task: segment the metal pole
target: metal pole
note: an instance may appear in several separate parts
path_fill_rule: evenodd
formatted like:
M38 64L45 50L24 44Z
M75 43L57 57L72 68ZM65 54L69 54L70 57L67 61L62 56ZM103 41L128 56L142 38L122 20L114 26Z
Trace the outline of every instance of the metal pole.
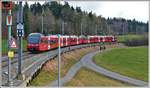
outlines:
M60 87L60 81L61 83L60 78L61 75L60 74L61 70L60 72L61 64L61 55L60 42L60 35L58 33L58 87Z
M2 20L0 22L0 49L1 47L0 52L0 57L2 57L2 32L1 34L2 30L2 25L1 27L2 24ZM2 11L0 8L0 19L2 19ZM2 72L0 70L0 76L1 74L0 79L1 80L2 80ZM2 5L2 1L0 1L0 5ZM2 62L2 59L0 59L0 63ZM0 85L2 85L1 81L0 83ZM0 69L2 65L0 64L1 65L0 67Z
M22 68L21 70L22 65L21 60L22 62L22 37L19 36L18 39L19 37L19 43L18 41L19 45L18 54L19 52L18 59L18 75L19 79L22 78ZM22 1L19 1L19 9L18 16L19 16L17 20L19 24L20 23L23 23L23 14Z
M96 26L96 36L97 34L97 24Z
M42 34L43 32L43 7L42 9Z
M18 71L18 75L19 75L23 74L21 72L22 68L21 70L22 65L21 60L22 62L22 46L21 41L22 43L22 39L23 38L19 37L19 58Z
M61 65L60 66L61 60L61 55L60 42L60 34L58 34L58 87L60 87L60 67ZM58 2L60 5L60 0ZM63 28L64 28L64 27L63 26ZM63 30L63 29L62 28L62 30Z
M62 18L62 35L64 35L64 22Z
M9 57L8 58L8 85L10 86L12 80L11 79L11 61ZM9 46L10 46L11 36L11 25L8 26L8 51L10 51L10 47ZM8 13L8 15L11 15L11 10L9 10Z
M123 31L124 41L125 39L125 32L124 23L123 25Z
M43 32L43 14L42 16L42 34Z
M82 31L82 22L81 25L81 36L83 34Z

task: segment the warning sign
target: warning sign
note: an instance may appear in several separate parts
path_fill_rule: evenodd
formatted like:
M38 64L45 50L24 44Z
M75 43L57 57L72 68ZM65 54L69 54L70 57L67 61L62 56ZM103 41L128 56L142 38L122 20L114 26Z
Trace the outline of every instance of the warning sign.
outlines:
M13 16L9 15L7 17L7 26L12 25L12 17Z
M10 48L17 48L17 45L15 39L13 39L15 38L11 39L10 44Z

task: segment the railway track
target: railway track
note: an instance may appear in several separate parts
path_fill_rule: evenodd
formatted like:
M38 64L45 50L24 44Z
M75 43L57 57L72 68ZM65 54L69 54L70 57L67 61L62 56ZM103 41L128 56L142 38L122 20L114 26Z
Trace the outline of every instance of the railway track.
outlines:
M35 54L27 53L23 54L22 67L22 73L25 74L26 79L27 78L31 78L34 74L35 73L36 73L38 69L40 69L45 62L49 60L51 59L49 58L53 58L57 56L57 49L52 50L50 51L37 54ZM18 59L19 58L15 57L11 64L12 64L11 67L12 65L11 69L12 67L12 78L14 82L14 85L19 85L23 83L15 84L19 82L17 81L16 80L18 62L17 64L18 60ZM5 62L7 62L7 60L3 60L2 73L3 77L2 75L2 81L3 79L2 84L5 85L6 85L8 77L7 70L8 72L7 66L9 65ZM61 54L62 53L78 48L89 46L90 45L79 45L75 46L65 47L60 50L62 50Z
M22 55L23 59L23 60L27 59L36 55L29 52L26 53L23 53L23 57ZM2 67L4 67L8 66L8 57L4 56L6 57L2 57ZM11 61L11 64L18 62L18 57L16 53L15 56Z

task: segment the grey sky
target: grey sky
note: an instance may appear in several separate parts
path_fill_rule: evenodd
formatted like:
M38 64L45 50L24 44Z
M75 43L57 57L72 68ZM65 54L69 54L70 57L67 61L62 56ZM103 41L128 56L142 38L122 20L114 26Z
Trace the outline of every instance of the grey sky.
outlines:
M101 15L106 18L109 17L120 17L128 19L132 19L131 20L135 18L136 20L146 22L149 20L149 2L147 1L70 1L68 0L69 4L74 7L78 7L77 6L81 7L81 9L88 12L92 11L92 12L97 14L95 15ZM32 4L35 2L33 1L28 2L31 4ZM43 4L44 2L42 1L39 3ZM62 1L61 3L63 3Z
M149 19L149 6L148 1L77 1L79 2L75 1L69 1L69 4L75 7L78 6L80 6L82 10L88 11L88 12L92 11L93 12L97 14L95 15L102 15L102 16L107 18L108 17L122 17L128 19L134 19L134 18L139 21L147 22Z

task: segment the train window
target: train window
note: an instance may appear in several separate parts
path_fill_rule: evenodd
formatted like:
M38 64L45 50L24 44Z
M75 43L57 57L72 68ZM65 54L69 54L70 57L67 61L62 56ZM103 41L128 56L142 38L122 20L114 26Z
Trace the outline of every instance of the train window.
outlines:
M41 39L41 43L44 43L44 41L45 40Z
M66 43L66 39L63 39L63 43Z
M56 40L50 40L50 42L49 40L50 44L55 44L56 42Z
M41 39L41 43L45 43L45 40L43 39Z
M48 44L48 40L46 39L41 39L41 43Z
M46 38L44 41L45 44L48 44L48 40Z
M32 35L28 36L28 43L33 44L38 44L40 40L40 36L36 35Z

